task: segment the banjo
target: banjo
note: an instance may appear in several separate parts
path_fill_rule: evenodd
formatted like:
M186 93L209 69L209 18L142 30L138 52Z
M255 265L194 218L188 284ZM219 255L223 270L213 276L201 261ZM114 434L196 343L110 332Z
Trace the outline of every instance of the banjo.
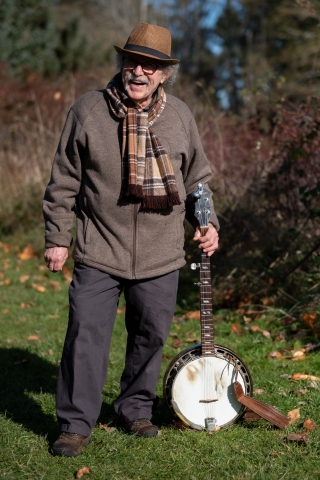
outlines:
M179 419L188 426L197 430L204 430L213 431L230 426L234 423L244 414L246 407L237 399L251 397L253 389L252 380L249 370L239 356L227 347L215 343L212 316L212 292L210 266L210 258L202 251L201 258L201 263L191 264L191 269L200 268L200 280L197 284L200 288L201 344L190 346L178 354L171 362L165 374L163 388L164 399L174 418ZM195 199L195 215L198 220L202 237L207 232L210 215L209 191L199 182L198 189L193 195ZM239 396L233 385L238 385Z

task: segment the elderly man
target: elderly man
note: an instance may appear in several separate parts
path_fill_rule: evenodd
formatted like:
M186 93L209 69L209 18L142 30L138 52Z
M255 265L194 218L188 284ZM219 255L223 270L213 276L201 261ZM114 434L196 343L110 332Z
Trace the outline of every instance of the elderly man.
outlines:
M157 399L155 391L161 364L162 350L168 334L175 307L179 268L184 265L184 217L193 223L192 203L187 199L197 188L198 183L210 181L211 171L203 150L194 119L185 104L164 92L163 84L175 75L179 61L171 58L171 37L169 31L162 27L141 23L133 29L124 48L116 47L120 69L104 90L90 92L81 97L70 109L53 164L52 174L44 198L44 215L46 226L46 242L45 261L52 273L61 270L72 242L70 230L75 212L77 223L77 230L73 256L75 263L72 282L69 289L70 307L69 321L57 385L57 414L61 433L51 449L58 455L75 456L90 442L92 429L101 409L101 394L106 377L110 342L119 296L123 290L126 301L126 328L128 333L125 366L121 379L121 391L114 404L118 427L127 432L147 437L158 435L158 428L150 422ZM218 247L217 216L212 212L209 231L203 238L195 224L194 240L210 256Z

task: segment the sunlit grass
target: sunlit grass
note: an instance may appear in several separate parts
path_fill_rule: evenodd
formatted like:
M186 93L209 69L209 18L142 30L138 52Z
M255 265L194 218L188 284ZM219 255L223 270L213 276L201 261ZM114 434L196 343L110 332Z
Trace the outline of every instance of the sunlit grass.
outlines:
M319 456L320 442L318 430L309 432L309 444L288 443L285 438L288 432L302 432L302 422L310 417L317 425L320 421L319 410L320 390L308 382L293 382L289 377L296 372L319 375L320 360L317 351L308 354L305 360L294 362L288 359L269 360L268 352L286 347L299 348L303 342L299 338L274 342L275 338L284 328L279 320L282 314L276 311L251 321L272 333L268 340L260 333L251 333L239 312L224 309L213 314L220 319L215 324L216 341L230 348L240 355L252 374L255 389L265 390L259 399L277 407L284 413L300 407L301 418L284 432L266 423L240 423L211 435L203 432L175 430L170 423L170 417L164 405L156 413L155 420L161 426L162 435L156 438L140 439L117 431L109 433L99 427L99 423L105 424L112 412L112 403L119 392L119 380L123 366L126 337L123 312L117 316L111 348L108 377L103 393L102 412L93 432L93 440L80 457L70 459L51 456L49 446L58 434L55 412L55 386L68 316L68 272L53 275L43 269L41 235L39 228L25 236L11 238L0 246L0 269L1 329L0 352L1 369L0 422L1 427L0 448L0 477L6 479L33 479L63 480L72 479L79 468L85 466L90 468L91 474L82 478L123 480L182 479L195 480L220 479L291 479L312 480L320 477ZM190 319L186 321L180 317L184 312L180 305L163 353L164 359L156 393L162 397L162 379L170 360L200 334L199 321ZM32 244L34 253L29 259L21 260L19 255L28 244ZM241 329L231 334L231 324L239 323ZM184 343L179 349L172 346L177 338ZM42 286L45 290L40 292L37 287Z

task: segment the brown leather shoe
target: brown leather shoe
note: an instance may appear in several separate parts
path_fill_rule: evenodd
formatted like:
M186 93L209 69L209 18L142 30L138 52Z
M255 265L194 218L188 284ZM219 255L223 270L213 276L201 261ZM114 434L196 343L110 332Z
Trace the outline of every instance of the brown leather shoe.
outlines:
M137 419L136 421L130 422L124 423L126 422L118 422L118 424L124 431L144 437L152 437L156 436L160 434L159 428L157 426L153 425L149 419Z
M52 444L52 452L56 455L71 457L79 455L81 452L83 447L88 445L91 440L91 433L89 436L85 436L78 434L70 433L66 432L62 432L56 441Z

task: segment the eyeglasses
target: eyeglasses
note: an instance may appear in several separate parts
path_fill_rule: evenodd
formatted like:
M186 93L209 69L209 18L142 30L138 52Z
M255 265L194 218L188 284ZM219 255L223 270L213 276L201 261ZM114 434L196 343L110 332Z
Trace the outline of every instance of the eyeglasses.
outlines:
M131 59L125 58L123 61L123 67L127 70L134 70L139 64L145 74L152 74L158 69L158 65L152 63L144 62L139 62Z

